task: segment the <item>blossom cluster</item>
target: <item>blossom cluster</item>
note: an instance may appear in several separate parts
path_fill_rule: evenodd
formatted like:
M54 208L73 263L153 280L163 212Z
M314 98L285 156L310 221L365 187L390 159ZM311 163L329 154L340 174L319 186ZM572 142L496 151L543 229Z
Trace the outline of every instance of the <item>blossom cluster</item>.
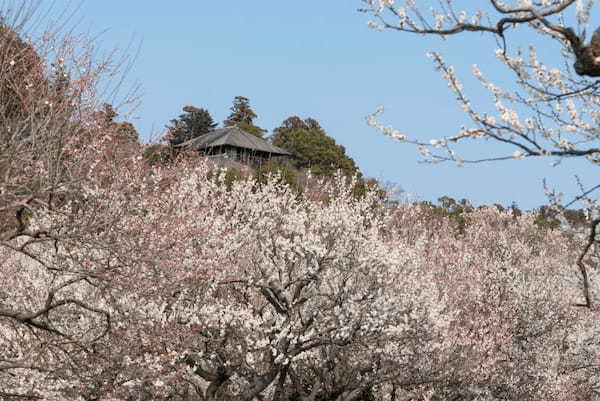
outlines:
M93 82L106 66L87 62L79 66L85 73L56 95L53 108L38 108L39 102L26 83L42 70L31 67L20 72L28 79L0 78L0 87L20 90L23 107L5 112L6 122L1 128L0 237L0 398L62 400L293 400L536 399L561 401L597 399L600 358L597 289L591 286L592 307L584 310L581 277L573 262L585 238L575 232L540 230L531 215L515 216L490 207L464 212L464 229L457 232L452 221L419 204L385 208L375 187L356 197L353 180L341 175L322 181L311 179L299 195L275 177L257 181L250 178L226 184L226 173L205 160L185 157L164 165L151 165L142 158L146 146L125 141L113 126L102 122ZM497 96L502 127L529 129L539 123L520 121L507 105L514 99L480 78ZM459 99L463 89L440 56L432 54ZM448 148L455 139L447 138L424 143L423 150ZM576 125L583 123L575 109L564 100L565 115ZM34 124L44 141L37 143L28 124ZM477 116L465 97L464 110ZM393 1L380 2L381 7L394 7ZM486 128L495 122L478 119ZM469 131L469 135L486 135L480 131ZM35 110L24 119L22 111Z
M573 69L569 65L578 62L582 51L590 13L594 1L499 2L492 0L475 5L472 10L458 10L451 0L427 9L428 5L412 2L383 2L367 1L369 10L378 21L369 23L378 29L387 28L402 32L435 35L445 38L451 35L468 35L471 31L498 36L502 45L493 51L499 61L514 77L514 85L497 85L476 65L472 66L473 76L491 96L493 108L487 111L482 105L473 105L453 68L442 54L433 52L429 55L472 125L460 127L458 133L429 141L398 134L397 130L376 120L377 112L368 117L369 123L394 139L414 144L425 158L434 162L450 160L459 163L545 156L566 157L584 157L596 165L598 158L598 131L600 95L596 83L576 75L577 66ZM539 59L535 45L515 43L519 36L511 30L521 24L526 24L541 37L545 44L556 40L556 57L551 57L545 62ZM489 139L493 147L474 156L460 155L454 146L468 139ZM569 22L575 23L581 33L577 38ZM499 153L497 143L509 145L504 153ZM509 32L511 43L507 44Z
M34 208L29 230L48 233L34 241L24 235L2 244L1 350L0 383L13 394L42 395L50 400L101 397L107 399L166 398L183 399L191 393L207 399L284 399L343 395L351 400L367 393L378 399L398 398L478 396L482 399L515 398L537 394L543 399L567 400L584 390L591 400L595 394L581 383L595 380L599 351L593 343L599 329L591 316L572 305L580 299L577 270L571 264L579 239L558 231L541 232L529 215L518 217L490 208L469 212L466 232L457 235L450 220L430 215L421 205L407 205L392 209L382 207L375 191L359 199L352 193L353 183L341 175L330 181L313 183L301 197L274 178L260 184L249 179L223 185L224 174L208 174L214 167L204 160L184 161L174 166L149 167L133 154L108 168L105 157L88 176L84 194L53 209ZM104 178L112 170L111 181Z

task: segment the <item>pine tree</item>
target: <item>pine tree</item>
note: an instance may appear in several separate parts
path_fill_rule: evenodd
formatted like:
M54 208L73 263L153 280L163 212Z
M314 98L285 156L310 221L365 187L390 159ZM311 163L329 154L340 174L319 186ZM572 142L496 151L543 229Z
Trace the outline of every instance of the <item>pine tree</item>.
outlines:
M258 126L253 124L253 121L257 116L250 106L250 102L248 98L241 96L236 96L230 109L231 113L224 122L225 127L236 126L242 130L255 136L262 138L266 130L265 130Z
M358 169L353 159L346 155L344 146L336 144L334 139L328 136L325 131L316 120L309 118L303 120L296 116L293 116L285 120L282 125L274 130L274 134L271 139L273 144L282 148L288 151L294 155L294 165L298 168L310 168L314 174L329 176L340 170L349 175L358 173Z
M232 126L238 124L236 123L244 122L252 126L254 120L257 116L250 106L248 98L241 96L235 96L232 107L230 109L231 113L228 117L224 122L224 126Z
M174 146L182 143L205 134L211 131L217 126L209 112L205 109L192 106L186 106L181 109L185 112L176 119L172 119L167 127L169 131L167 138L170 145Z
M114 120L118 117L118 113L114 109L112 105L107 103L104 103L99 111L98 110L99 121L103 124L108 128L114 129L126 139L136 142L139 140L139 134L135 127L131 122L126 121L118 123Z
M309 130L315 130L325 134L325 132L318 122L312 118L308 118L304 120L297 116L291 116L282 122L281 126L273 130L274 134L271 138L272 143L277 146L286 149L286 146L293 146L287 143L291 140L291 133L295 131L302 130L308 131Z

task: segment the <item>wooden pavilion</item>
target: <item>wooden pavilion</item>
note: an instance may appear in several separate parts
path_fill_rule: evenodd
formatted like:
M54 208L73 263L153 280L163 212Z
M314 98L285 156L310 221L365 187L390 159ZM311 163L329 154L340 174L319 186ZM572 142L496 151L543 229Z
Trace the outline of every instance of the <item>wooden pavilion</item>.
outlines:
M219 158L230 159L247 164L251 164L260 163L267 160L272 160L283 161L292 159L292 154L262 139L248 133L235 126L216 129L208 133L177 145L176 148L195 150L202 154L212 158Z

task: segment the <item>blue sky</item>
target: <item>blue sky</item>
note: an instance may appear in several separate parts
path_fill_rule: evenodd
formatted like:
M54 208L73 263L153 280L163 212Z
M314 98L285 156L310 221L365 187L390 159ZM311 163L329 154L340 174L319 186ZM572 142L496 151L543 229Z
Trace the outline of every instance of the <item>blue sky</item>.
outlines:
M362 5L359 0L341 1L305 0L301 2L267 0L255 1L138 1L90 0L75 4L77 13L71 20L79 30L99 35L100 47L106 51L118 49L137 57L124 85L140 84L140 106L135 110L133 122L145 139L159 135L168 121L178 115L185 104L206 108L219 123L228 115L232 99L238 95L247 96L259 118L254 122L270 131L291 115L315 118L337 142L343 145L365 175L399 185L418 200L434 200L443 195L468 199L477 204L500 203L505 205L515 202L526 209L546 203L542 182L544 178L568 195L577 195L574 176L578 175L591 185L592 169L582 162L569 160L552 169L553 160L517 161L472 165L460 168L451 164L425 165L414 147L390 140L366 124L365 116L382 104L386 109L383 119L403 132L426 140L456 133L459 125L466 122L445 83L434 70L425 53L432 49L442 51L462 76L469 78L471 65L475 63L492 78L511 81L493 57L494 43L491 37L476 34L446 41L400 34L392 31L376 32L366 26L370 16L356 11ZM470 96L475 104L490 100L474 85ZM482 144L491 150L494 144Z

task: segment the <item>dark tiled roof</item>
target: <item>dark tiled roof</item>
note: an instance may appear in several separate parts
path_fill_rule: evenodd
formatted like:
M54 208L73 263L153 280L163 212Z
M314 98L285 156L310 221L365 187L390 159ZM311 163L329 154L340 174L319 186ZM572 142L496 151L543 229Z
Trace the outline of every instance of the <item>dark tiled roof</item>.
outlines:
M290 153L278 147L271 144L263 139L259 138L244 131L239 128L235 127L229 127L216 129L206 134L177 145L177 147L195 149L205 149L214 147L227 145L246 149L274 154L285 155L291 155Z

